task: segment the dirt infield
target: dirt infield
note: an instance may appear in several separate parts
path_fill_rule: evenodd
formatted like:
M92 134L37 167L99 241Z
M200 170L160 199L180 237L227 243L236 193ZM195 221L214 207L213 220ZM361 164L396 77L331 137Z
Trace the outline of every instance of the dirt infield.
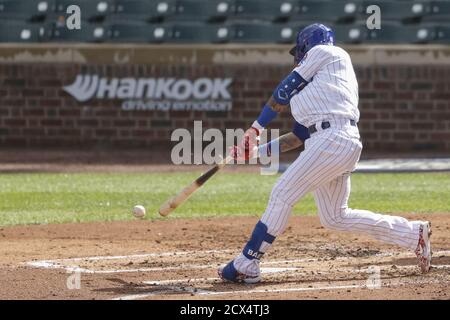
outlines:
M433 268L429 274L420 274L413 254L400 248L387 246L360 235L332 232L321 227L317 217L309 216L292 218L288 230L276 240L276 245L265 257L261 265L264 281L257 285L240 285L223 283L217 279L216 270L218 265L226 262L238 252L257 221L257 217L208 219L173 219L162 221L142 221L99 223L22 226L0 228L0 299L240 299L450 299L450 214L409 215L413 219L429 219L433 224Z

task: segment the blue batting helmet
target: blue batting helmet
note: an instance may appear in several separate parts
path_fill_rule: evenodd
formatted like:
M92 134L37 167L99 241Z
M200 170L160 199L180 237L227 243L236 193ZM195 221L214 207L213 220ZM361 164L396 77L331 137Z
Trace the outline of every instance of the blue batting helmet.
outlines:
M291 55L295 56L295 62L298 63L302 60L305 54L313 47L320 44L327 45L335 45L335 40L334 33L332 29L322 24L316 23L304 27L305 28L298 32L296 40L296 46L289 51Z

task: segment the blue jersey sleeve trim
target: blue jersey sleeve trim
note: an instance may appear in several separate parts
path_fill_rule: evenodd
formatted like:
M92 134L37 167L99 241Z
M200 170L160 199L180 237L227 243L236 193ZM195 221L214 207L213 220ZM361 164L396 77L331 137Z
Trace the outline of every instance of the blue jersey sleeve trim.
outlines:
M297 71L293 71L279 84L273 93L273 97L276 102L281 105L289 105L290 99L307 85L309 83L304 79L303 79Z
M298 138L304 142L306 140L310 137L309 131L306 127L302 125L297 122L295 122L294 127L292 131Z

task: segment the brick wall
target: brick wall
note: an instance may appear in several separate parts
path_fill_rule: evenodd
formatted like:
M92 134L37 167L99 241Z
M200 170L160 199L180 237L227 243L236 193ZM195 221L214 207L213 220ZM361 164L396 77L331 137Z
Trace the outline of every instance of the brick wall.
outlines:
M10 61L2 64L0 58L0 147L73 147L82 148L115 147L131 148L136 147L159 147L169 145L172 130L179 127L192 128L193 120L203 120L203 128L245 128L256 118L263 104L280 79L291 70L288 64L231 63L225 64L189 63L153 64L151 60L146 63L113 63L107 59L103 62L34 62ZM450 152L450 65L434 64L425 65L409 64L368 64L358 63L355 67L360 87L360 107L361 113L360 128L366 151L381 152L404 151L427 151ZM92 99L86 102L78 102L61 88L74 82L77 74L96 74L109 77L170 77L194 79L201 77L230 77L234 79L229 90L232 96L233 108L230 112L199 111L129 111L121 110L122 99ZM272 123L272 127L279 127L284 132L290 130L293 123L289 114L284 114Z
M376 151L450 151L450 66L405 66L392 66L358 67L356 71L360 87L360 108L361 114L360 127L366 149Z

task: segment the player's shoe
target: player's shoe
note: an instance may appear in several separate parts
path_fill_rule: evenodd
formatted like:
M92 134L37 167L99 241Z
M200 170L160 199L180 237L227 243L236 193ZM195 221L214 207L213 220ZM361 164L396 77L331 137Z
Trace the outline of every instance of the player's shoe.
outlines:
M219 277L223 280L232 282L236 283L240 283L253 284L257 283L261 281L261 277L259 275L257 276L250 276L242 273L236 270L233 264L234 260L230 261L227 265L223 266L218 269L218 273Z
M422 273L425 273L429 271L431 266L431 261L432 255L430 238L431 234L431 223L427 221L420 226L419 233L419 240L418 245L415 251L416 255L418 259L418 264L421 269Z

